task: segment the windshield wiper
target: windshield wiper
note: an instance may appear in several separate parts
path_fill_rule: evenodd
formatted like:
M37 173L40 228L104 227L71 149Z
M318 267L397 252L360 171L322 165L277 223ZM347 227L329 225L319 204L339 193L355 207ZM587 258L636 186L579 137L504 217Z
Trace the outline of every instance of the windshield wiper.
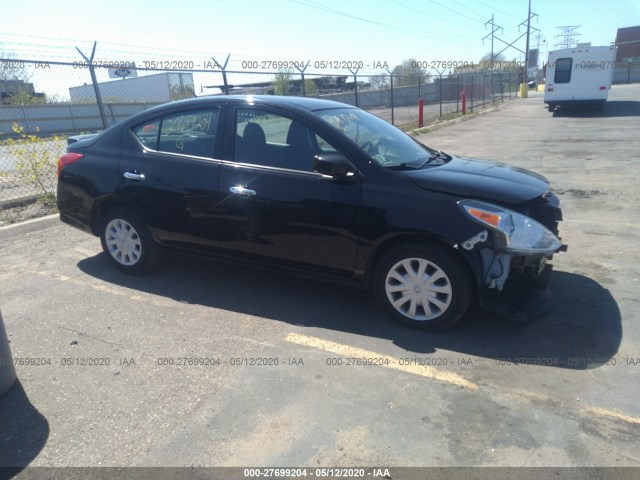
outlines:
M431 158L431 159L435 158L442 159L447 159L448 157L448 155L443 152L439 150L435 151L434 152L434 153Z
M428 161L427 159L427 162L418 161L410 162L405 162L398 164L388 166L387 168L394 169L402 169L406 168L417 169L421 169Z
M442 152L438 150L439 151L434 151L433 155L427 158L424 162L420 163L420 168L433 162L439 160L445 160L448 158L447 155ZM416 162L411 162L414 163L418 163Z
M423 165L425 165L430 163L436 160L446 160L450 157L448 155L438 150L439 151L434 151L434 154L427 159L424 163Z
M437 160L445 160L449 158L444 152L431 150L429 151L434 153L425 160L418 160L410 162L405 162L398 164L389 166L386 168L397 169L409 168L414 169L420 169L425 166Z

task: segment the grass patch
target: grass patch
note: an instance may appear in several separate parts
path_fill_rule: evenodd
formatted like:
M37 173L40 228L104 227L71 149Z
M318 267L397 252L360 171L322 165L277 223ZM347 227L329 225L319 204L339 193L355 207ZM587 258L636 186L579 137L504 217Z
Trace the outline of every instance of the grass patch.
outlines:
M462 121L468 120L504 102L499 101L495 101L491 103L487 103L483 106L474 107L474 111L464 114L461 112L454 112L446 114L441 117L435 117L430 120L426 118L426 122L432 122L421 128L418 127L418 122L414 121L397 126L402 130L410 135L415 136L423 134L448 125L449 123L457 120Z

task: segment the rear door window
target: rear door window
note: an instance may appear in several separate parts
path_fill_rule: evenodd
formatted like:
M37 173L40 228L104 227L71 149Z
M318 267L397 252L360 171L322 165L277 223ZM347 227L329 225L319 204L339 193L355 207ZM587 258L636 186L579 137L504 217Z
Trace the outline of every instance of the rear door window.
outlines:
M214 154L215 136L219 113L219 109L208 109L183 112L164 116L160 120L156 119L136 127L133 131L136 136L145 147L156 151L202 157L213 158Z
M557 84L565 83L569 83L571 79L572 65L572 58L559 58L556 62L556 66L554 78L554 82Z

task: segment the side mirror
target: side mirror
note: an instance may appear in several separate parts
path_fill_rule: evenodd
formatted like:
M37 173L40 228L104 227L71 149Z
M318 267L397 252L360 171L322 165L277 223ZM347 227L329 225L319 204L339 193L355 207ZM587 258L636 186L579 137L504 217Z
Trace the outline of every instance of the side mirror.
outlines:
M356 178L353 168L347 159L338 153L327 153L329 154L315 155L313 164L315 171L334 180L351 180Z

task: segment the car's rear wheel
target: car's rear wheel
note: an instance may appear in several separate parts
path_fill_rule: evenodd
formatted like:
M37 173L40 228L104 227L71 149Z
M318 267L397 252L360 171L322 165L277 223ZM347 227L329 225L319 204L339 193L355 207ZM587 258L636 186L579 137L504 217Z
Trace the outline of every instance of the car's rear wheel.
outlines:
M455 324L464 316L470 303L471 295L471 283L469 275L458 259L443 249L429 244L411 243L393 249L381 257L374 274L374 290L378 299L397 320L406 325L425 330L440 330Z
M146 225L136 215L124 208L115 208L107 212L103 219L100 235L102 247L104 251L118 268L127 273L136 274L145 272L154 264L157 257L157 247L153 241Z

